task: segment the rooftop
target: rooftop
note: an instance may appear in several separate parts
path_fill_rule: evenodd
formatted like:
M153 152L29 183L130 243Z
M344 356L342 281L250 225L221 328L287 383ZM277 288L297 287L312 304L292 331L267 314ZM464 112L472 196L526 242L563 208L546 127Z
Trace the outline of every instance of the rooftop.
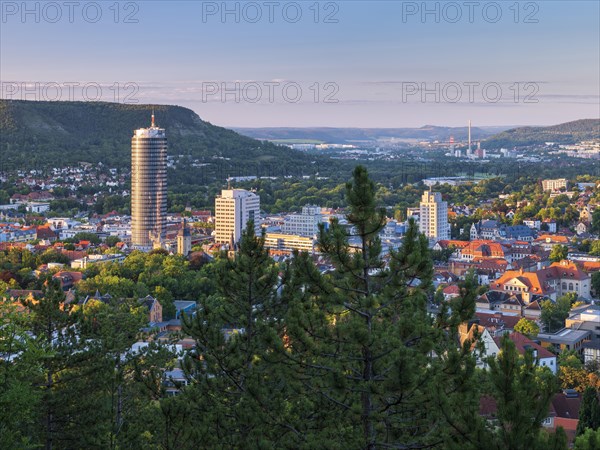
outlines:
M537 339L552 343L563 344L573 344L580 341L585 339L591 335L591 331L580 330L576 330L568 328L565 328L553 334L547 333L542 333L538 334Z

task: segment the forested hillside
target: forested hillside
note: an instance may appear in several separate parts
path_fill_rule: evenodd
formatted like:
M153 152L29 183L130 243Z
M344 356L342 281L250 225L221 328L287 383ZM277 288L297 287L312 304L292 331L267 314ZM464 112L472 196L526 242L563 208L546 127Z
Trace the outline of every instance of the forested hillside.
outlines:
M130 164L130 142L133 130L150 125L152 106L97 102L44 102L0 100L0 147L3 169L25 169L63 166L80 162L103 163L112 166L126 166ZM195 159L205 162L218 160L227 165L250 163L265 166L264 171L277 171L277 167L284 166L299 169L310 162L302 153L283 147L242 136L233 131L204 122L193 110L177 106L158 105L154 107L157 125L166 129L169 142L169 155L188 155Z

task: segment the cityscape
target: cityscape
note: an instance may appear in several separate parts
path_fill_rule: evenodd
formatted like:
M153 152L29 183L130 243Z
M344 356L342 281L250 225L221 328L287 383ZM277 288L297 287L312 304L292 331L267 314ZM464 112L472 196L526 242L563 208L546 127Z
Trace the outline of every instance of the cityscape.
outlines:
M1 2L0 62L0 448L5 449L456 449L600 449L600 5L595 2L234 2Z

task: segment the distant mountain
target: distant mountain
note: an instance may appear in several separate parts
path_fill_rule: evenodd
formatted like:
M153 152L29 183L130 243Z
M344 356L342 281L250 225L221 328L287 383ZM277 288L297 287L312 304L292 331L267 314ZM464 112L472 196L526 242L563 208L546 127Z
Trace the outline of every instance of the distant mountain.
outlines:
M498 148L502 147L506 148L519 147L533 145L542 145L546 142L553 142L563 144L572 144L583 140L600 139L600 119L583 119L552 126L542 127L520 127L504 131L485 140L485 148Z
M319 141L329 143L348 143L360 141L375 141L379 139L389 139L393 138L407 140L431 140L448 141L452 135L458 141L467 139L468 127L446 127L427 125L420 128L232 128L241 134L257 139L268 140L294 140ZM483 139L509 127L495 127L488 129L472 127L472 139L477 140Z
M100 162L115 167L130 165L130 141L135 129L149 126L152 106L96 102L40 102L34 101L0 100L0 169L55 167L82 162L96 163ZM154 105L157 125L166 129L169 145L169 155L187 155L205 162L217 161L221 164L236 165L246 167L252 164L284 164L288 167L300 167L310 163L309 157L299 152L267 142L260 142L227 129L215 126L203 120L192 110L178 106Z

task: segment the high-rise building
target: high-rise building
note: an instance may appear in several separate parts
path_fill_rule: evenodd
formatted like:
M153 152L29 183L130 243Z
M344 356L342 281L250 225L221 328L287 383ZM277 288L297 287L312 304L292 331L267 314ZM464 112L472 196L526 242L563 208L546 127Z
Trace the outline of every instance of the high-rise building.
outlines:
M290 214L284 218L284 223L282 226L282 233L287 234L296 235L308 237L312 237L319 232L318 225L323 222L323 217L320 206L311 205L307 205L302 208L302 212L299 214Z
M215 202L215 242L222 244L233 242L238 243L241 237L243 231L246 227L249 220L254 220L255 232L259 235L261 226L259 214L260 212L260 197L252 192L240 189L228 189L222 191L221 195L216 197Z
M442 200L441 193L430 191L425 191L422 197L420 205L420 217L419 222L420 228L420 232L427 236L432 243L439 240L445 240L450 238L450 227L448 221L448 203Z
M164 129L156 127L154 120L154 114L152 114L151 127L135 130L132 140L132 176L131 201L132 223L132 244L133 248L145 251L161 247L164 242L166 231L167 187L167 141Z

